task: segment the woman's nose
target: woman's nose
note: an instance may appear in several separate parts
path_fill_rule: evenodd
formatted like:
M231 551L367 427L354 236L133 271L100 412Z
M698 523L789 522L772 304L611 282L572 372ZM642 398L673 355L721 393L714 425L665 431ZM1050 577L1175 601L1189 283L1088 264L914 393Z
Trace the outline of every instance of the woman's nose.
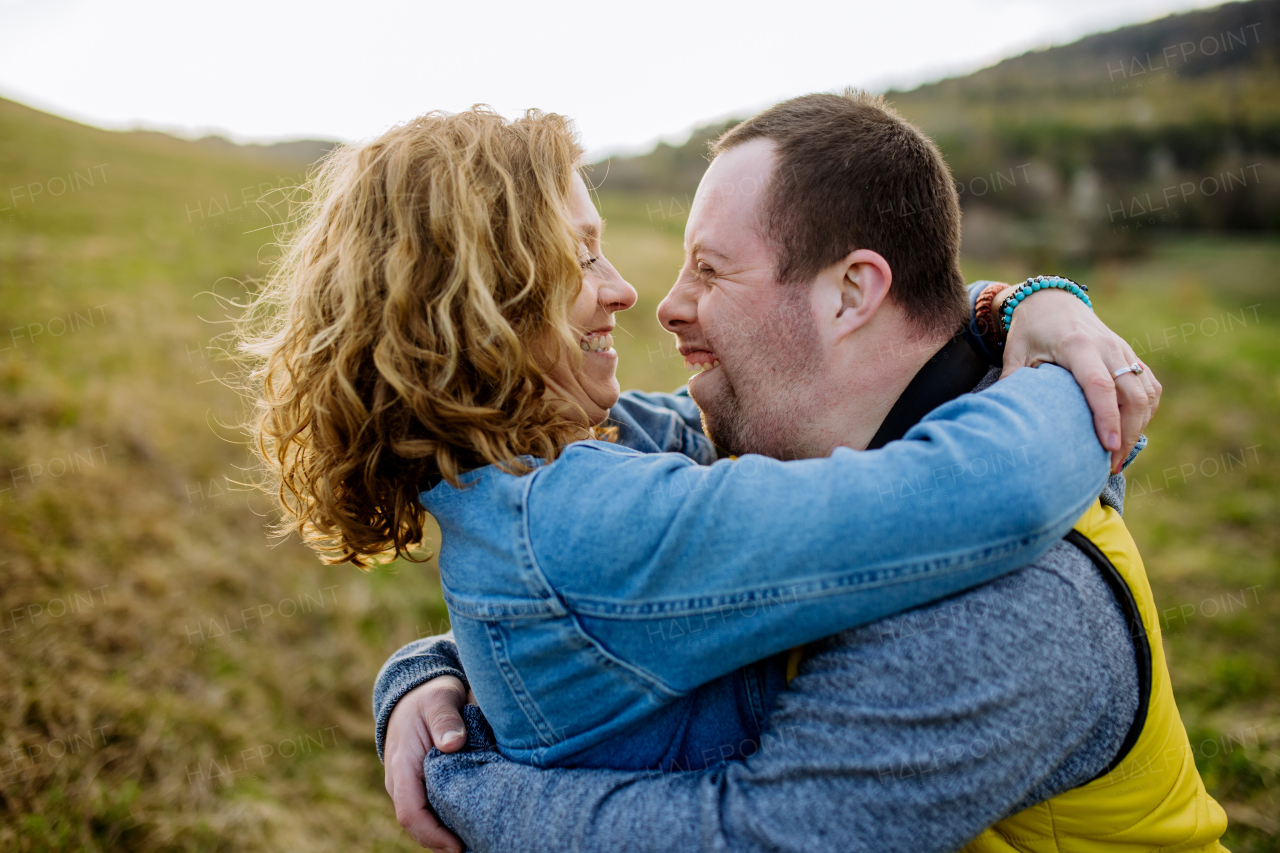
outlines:
M637 291L618 272L610 267L611 275L607 276L599 291L599 300L602 307L611 312L626 310L634 306L638 298Z

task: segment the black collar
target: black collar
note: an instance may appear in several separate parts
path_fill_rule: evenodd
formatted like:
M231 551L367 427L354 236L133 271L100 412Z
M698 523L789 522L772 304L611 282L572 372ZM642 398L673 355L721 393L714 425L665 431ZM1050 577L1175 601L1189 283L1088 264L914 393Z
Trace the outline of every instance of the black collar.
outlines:
M990 369L958 334L939 350L918 372L891 409L866 449L876 449L903 437L907 431L935 408L972 390L985 376Z

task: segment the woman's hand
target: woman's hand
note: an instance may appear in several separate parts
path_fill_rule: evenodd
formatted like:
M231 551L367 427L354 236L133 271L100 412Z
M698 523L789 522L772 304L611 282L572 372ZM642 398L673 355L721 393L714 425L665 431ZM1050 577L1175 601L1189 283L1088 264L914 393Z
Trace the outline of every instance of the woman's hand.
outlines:
M388 723L385 741L385 788L393 800L398 821L416 842L426 848L441 851L461 851L464 845L457 836L442 825L427 803L423 765L426 755L433 746L444 752L455 752L466 743L465 728L460 712L469 697L465 685L457 677L445 675L430 680L408 692L397 702Z
M1162 388L1147 365L1141 374L1127 372L1116 378L1115 371L1140 362L1133 350L1124 340L1106 327L1086 305L1070 293L1056 289L1040 290L1020 304L1014 315L1005 349L1002 379L1024 366L1054 363L1070 371L1084 392L1093 414L1096 432L1103 447L1110 451L1112 472L1118 471L1158 408ZM1012 287L998 294L994 304L999 307L1013 291Z

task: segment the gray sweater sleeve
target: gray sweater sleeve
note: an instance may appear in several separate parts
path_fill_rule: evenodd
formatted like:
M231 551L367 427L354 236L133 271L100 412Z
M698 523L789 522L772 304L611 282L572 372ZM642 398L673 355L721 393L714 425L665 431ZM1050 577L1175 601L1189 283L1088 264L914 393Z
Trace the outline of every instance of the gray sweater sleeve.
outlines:
M476 851L769 851L818 853L881 850L944 851L957 849L983 829L1020 809L1086 782L1106 766L1124 739L1138 703L1136 663L1124 618L1097 570L1079 551L1064 542L1032 566L962 595L829 638L811 649L800 675L780 698L754 756L701 772L661 774L588 770L543 770L514 763L485 748L448 756L433 751L424 764L429 797L440 816ZM483 746L479 731L471 745Z
M445 634L413 641L396 651L383 666L375 681L373 696L373 711L376 725L375 736L379 759L383 759L387 726L396 703L409 691L433 678L444 675L453 675L467 683L451 630Z

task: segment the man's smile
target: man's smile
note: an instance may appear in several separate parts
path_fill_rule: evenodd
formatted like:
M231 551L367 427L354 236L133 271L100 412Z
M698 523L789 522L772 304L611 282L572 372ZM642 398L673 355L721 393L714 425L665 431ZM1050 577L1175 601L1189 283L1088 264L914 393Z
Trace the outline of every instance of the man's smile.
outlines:
M703 373L720 365L719 357L714 352L706 350L691 350L683 353L686 370L695 373Z

